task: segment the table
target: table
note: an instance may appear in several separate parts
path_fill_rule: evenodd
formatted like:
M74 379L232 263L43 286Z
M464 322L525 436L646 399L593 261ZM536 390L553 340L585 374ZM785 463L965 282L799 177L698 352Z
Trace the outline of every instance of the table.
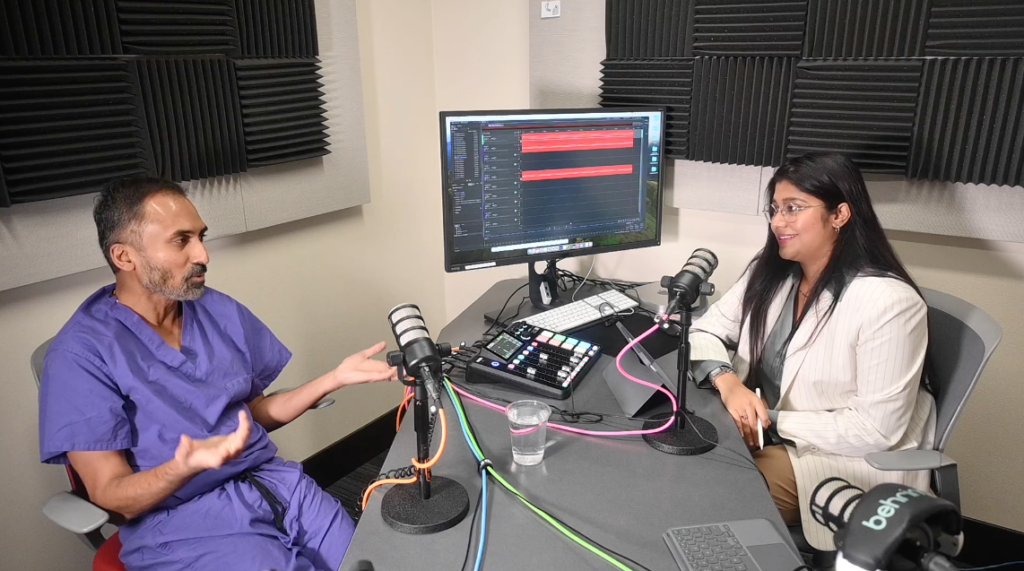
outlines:
M503 476L533 502L604 546L630 557L653 570L678 569L661 535L670 527L753 518L767 518L789 542L787 530L732 421L716 393L689 384L687 405L718 428L720 446L703 456L673 456L656 451L638 437L608 438L580 436L549 429L544 462L527 468L513 464L507 420L504 415L463 398L464 405L485 454ZM444 405L448 416L448 446L432 473L460 481L470 495L470 516L450 530L427 536L404 535L386 526L378 510L384 493L375 491L356 531L340 571L355 570L360 559L372 562L376 571L459 569L466 551L472 513L481 487L477 464L462 435L454 408L446 397ZM493 481L488 486L487 542L483 569L612 569L609 565L556 531ZM523 280L503 280L493 286L437 335L437 342L473 342L485 331L484 312L499 308ZM575 391L576 410L623 414L602 375L604 367L615 366L613 356L603 356ZM409 465L414 453L415 436L411 414L407 415L384 464L384 470ZM524 394L487 385L471 385L474 392L508 400L522 399ZM657 359L673 382L677 373L674 351ZM640 423L615 418L614 424L638 428ZM511 315L525 289L514 297L505 315ZM527 299L520 317L533 311ZM547 401L567 409L568 401ZM468 570L477 551L474 539ZM590 425L591 430L614 429L610 427ZM585 288L576 298L593 294Z

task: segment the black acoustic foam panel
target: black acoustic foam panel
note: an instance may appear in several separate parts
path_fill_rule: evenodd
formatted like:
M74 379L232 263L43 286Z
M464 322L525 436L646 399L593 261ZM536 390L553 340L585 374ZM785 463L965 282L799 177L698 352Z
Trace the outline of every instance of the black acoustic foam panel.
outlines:
M694 66L694 58L664 58L655 60L607 60L602 63L601 96L601 105L608 107L649 106L662 106L667 107L664 150L667 157L682 159L688 158L688 141Z
M693 35L693 10L696 0L608 0L606 4L606 43L608 59L633 58L692 57Z
M114 0L70 0L55 1L33 0L0 0L0 57L54 57L115 55L121 53Z
M115 176L144 173L180 181L244 172L249 168L329 154L320 80L314 0L0 0L0 206L93 192Z
M143 99L152 142L156 173L162 177L178 181L220 176L246 171L246 164L241 134L241 116L231 59L209 59L159 58L136 61Z
M786 56L799 57L801 53L807 9L807 0L691 0L696 2L694 15L693 56Z
M250 168L321 156L329 154L318 61L314 59L290 59L282 58L237 60L235 66L241 105L246 157Z
M1020 0L931 0L931 6L925 56L1024 56L1024 3Z
M289 57L306 58L319 56L314 5L314 0L235 0L236 11L238 22L242 57Z
M778 167L784 159L788 113L797 59L793 58L696 58L693 85L693 102L690 117L689 159L708 162Z
M923 59L894 60L801 60L797 67L797 77L793 97L787 152L789 157L812 151L835 151L847 154L866 172L905 174L911 134L913 127Z
M116 0L122 46L126 54L168 55L212 54L231 55L239 54L233 0Z
M0 60L0 159L3 181L0 185L0 207L97 191L111 178L149 172L153 168L144 122L137 107L138 93L131 64L117 59L93 60L84 58L73 60Z
M929 0L809 0L803 55L809 58L898 57L918 57L924 55Z
M910 178L1006 185L1022 185L1024 179L1024 60L1017 58L958 58L926 60L924 65L919 106L907 173Z

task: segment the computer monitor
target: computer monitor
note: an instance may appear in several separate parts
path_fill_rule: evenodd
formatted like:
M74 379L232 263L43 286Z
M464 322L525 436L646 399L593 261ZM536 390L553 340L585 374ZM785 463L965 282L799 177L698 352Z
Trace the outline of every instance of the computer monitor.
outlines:
M535 110L444 112L440 113L446 272L454 272L530 262L531 294L535 280L553 279L554 265L550 263L545 276L535 273L533 262L660 245L661 240L664 109L631 107L622 109Z

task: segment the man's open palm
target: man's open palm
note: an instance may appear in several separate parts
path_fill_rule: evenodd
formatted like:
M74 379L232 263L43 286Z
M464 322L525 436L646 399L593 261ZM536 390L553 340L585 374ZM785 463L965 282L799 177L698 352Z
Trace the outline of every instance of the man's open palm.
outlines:
M242 453L244 450L251 431L251 424L248 416L245 411L240 411L238 416L239 420L238 428L231 434L213 437L201 440L194 440L186 435L182 435L174 458L190 471L200 471L219 468Z
M372 359L372 357L382 352L386 347L385 342L379 342L373 346L349 356L335 369L335 374L339 381L339 387L380 381L397 380L397 369L382 361Z

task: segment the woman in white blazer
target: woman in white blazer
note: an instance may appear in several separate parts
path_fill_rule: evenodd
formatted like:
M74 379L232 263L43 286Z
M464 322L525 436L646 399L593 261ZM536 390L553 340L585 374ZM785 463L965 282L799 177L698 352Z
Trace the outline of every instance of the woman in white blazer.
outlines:
M790 160L777 170L767 186L765 214L771 223L766 243L737 283L694 324L691 333L693 372L702 385L715 387L745 440L753 449L757 442L757 422L766 429L766 447L753 453L784 519L791 525L802 521L806 538L815 549L834 550L831 532L814 521L809 512L809 496L822 479L837 475L865 489L883 482L898 482L921 489L929 487L929 472L881 472L870 467L862 457L870 452L932 447L935 428L935 402L924 386L922 374L927 343L927 308L918 290L887 239L873 209L861 173L847 157L835 154L809 154ZM754 395L756 387L762 390L763 400Z

